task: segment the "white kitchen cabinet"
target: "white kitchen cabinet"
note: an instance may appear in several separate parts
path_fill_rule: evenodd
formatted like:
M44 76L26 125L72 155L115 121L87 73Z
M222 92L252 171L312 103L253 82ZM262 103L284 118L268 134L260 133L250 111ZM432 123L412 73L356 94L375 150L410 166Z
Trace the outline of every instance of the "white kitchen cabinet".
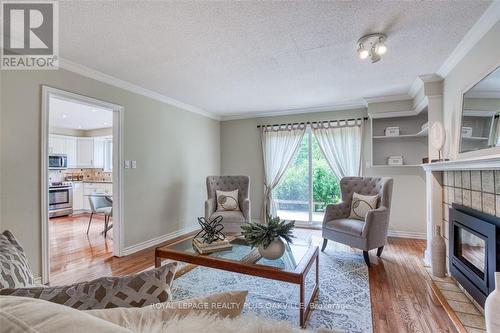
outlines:
M93 167L96 168L104 168L105 162L105 138L101 137L94 137L93 139L94 141L93 146L94 144L93 153L94 154L93 161Z
M65 140L66 149L65 153L67 156L68 168L74 168L78 167L77 154L77 138L75 137L66 137Z
M113 143L112 138L106 138L105 140L104 153L104 171L107 172L111 172L113 168Z
M94 154L93 149L94 142L93 138L78 137L76 140L77 146L77 166L81 168L91 168L93 165Z
M84 197L83 188L83 183L79 182L73 182L73 210L74 212L79 211L81 211L85 209L84 204L84 200L88 197Z
M66 137L62 136L53 135L49 136L49 154L66 154Z

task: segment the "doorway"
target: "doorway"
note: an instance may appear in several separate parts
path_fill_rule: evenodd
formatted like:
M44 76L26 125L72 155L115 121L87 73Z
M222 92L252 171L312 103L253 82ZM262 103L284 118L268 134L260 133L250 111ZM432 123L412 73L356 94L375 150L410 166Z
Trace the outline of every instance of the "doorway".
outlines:
M54 88L42 86L42 164L42 283L49 283L51 274L71 274L72 263L86 261L93 262L122 254L123 238L122 174L121 169L123 134L123 107L118 105Z

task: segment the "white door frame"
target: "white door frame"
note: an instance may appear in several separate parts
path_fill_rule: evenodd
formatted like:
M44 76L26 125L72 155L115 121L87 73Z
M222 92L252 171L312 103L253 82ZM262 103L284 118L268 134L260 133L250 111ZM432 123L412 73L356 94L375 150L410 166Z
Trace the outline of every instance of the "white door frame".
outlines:
M113 186L113 255L118 257L123 255L123 246L124 242L123 231L124 218L123 209L123 172L121 168L121 162L123 158L123 126L124 110L123 106L99 100L89 97L58 89L43 85L42 88L42 114L41 143L41 216L42 225L41 227L42 235L42 283L48 283L50 278L50 268L48 210L48 156L49 120L49 101L51 96L56 96L60 99L64 99L109 109L113 111Z

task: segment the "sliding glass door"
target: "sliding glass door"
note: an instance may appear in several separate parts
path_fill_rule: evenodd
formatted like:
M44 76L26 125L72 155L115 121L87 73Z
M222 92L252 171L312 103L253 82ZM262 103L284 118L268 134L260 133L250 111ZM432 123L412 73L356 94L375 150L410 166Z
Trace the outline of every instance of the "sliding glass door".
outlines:
M294 160L289 167L282 180L273 193L273 195L277 208L279 217L286 220L295 220L299 224L306 224L308 225L322 222L326 205L340 201L340 189L338 181L332 172L314 136L309 129L304 137Z

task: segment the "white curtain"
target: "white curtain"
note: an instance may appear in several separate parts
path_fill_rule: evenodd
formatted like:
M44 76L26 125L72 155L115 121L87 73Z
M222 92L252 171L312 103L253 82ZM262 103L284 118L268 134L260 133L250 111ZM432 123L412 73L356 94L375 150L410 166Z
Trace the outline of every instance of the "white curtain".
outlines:
M339 121L313 124L312 130L317 140L318 144L329 164L333 172L339 180L346 176L357 176L361 175L361 156L362 152L361 148L363 136L363 119L357 119L350 121Z
M265 182L263 210L262 211L264 220L266 220L268 215L276 216L277 210L272 197L273 190L279 183L292 161L304 136L306 128L304 123L299 125L288 125L285 127L278 127L266 126L262 127L261 134L264 168Z

